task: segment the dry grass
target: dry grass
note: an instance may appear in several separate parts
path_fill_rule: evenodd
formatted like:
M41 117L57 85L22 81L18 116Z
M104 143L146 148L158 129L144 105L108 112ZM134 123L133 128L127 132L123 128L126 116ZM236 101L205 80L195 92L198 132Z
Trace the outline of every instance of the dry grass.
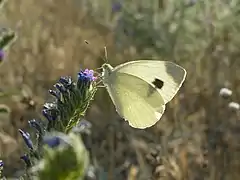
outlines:
M104 168L107 173L101 173L102 179L122 179L135 180L157 179L178 180L189 179L230 180L239 178L240 160L239 144L240 134L240 113L228 108L228 104L232 99L225 99L219 96L219 89L225 86L233 90L232 100L240 100L239 51L235 48L240 46L239 37L235 37L236 33L226 25L226 29L222 28L215 29L208 43L203 45L199 44L190 51L184 51L180 48L181 54L188 52L177 62L187 69L188 75L185 83L180 92L169 104L162 120L153 127L146 130L135 130L129 127L124 121L119 119L105 91L101 88L87 115L87 119L93 123L92 148L93 154L96 158L99 165ZM11 137L17 141L12 144L21 141L16 132L18 128L26 125L27 120L39 116L39 110L47 97L47 91L61 75L71 75L75 77L77 72L81 68L98 68L102 62L99 56L103 56L103 46L107 45L109 60L114 66L124 61L141 57L140 53L132 47L127 48L124 52L118 53L114 40L114 31L102 25L95 19L84 12L77 6L75 1L39 0L22 0L16 1L8 0L2 12L1 21L16 29L19 37L15 44L10 48L7 60L1 67L0 85L3 90L16 89L26 91L26 87L30 89L28 94L37 104L36 112L20 102L21 96L14 97L3 101L12 108L11 117L1 124L2 128ZM0 153L2 158L8 158L8 173L22 165L17 159L23 151L16 148L9 156L11 146ZM91 45L85 45L84 40L88 40ZM179 43L184 43L182 38Z

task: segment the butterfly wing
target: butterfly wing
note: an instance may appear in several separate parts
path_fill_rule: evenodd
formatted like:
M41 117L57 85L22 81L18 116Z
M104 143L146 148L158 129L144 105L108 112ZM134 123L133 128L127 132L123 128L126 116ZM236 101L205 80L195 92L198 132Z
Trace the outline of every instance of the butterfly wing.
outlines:
M113 71L109 77L109 78L105 79L104 83L115 106L117 111L125 120L129 121L130 126L136 128L143 129L151 126L155 124L161 117L165 109L164 101L160 94L156 91L154 87L149 86L148 83L137 77L132 75L116 72L118 71Z
M164 100L164 104L165 104L171 100L175 95L181 86L186 77L186 73L185 69L180 66L179 66L174 63L166 61L150 60L140 60L136 61L131 61L120 65L113 69L114 72L127 74L130 75L137 77L141 79L149 84L149 86L155 87L156 89L161 95Z

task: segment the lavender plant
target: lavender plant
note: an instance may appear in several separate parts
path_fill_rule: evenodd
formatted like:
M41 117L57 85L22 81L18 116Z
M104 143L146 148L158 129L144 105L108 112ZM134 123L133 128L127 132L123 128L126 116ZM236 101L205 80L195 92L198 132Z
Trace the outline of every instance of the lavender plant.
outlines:
M20 177L26 179L30 179L34 177L38 179L83 179L84 175L89 163L89 159L88 152L85 147L80 135L83 130L89 128L86 124L86 120L80 121L84 116L87 109L97 90L97 77L94 76L94 71L86 69L79 71L77 81L75 81L69 76L61 77L58 82L53 86L56 88L48 91L54 98L54 100L50 102L46 102L43 106L42 113L45 118L45 121L35 119L29 120L29 126L36 132L36 141L33 141L29 133L21 129L19 131L27 147L27 152L20 157L25 163L25 171L21 172ZM3 168L3 163L1 160L1 175Z
M78 78L76 82L70 77L61 77L58 82L54 85L55 89L48 92L54 97L54 101L45 103L42 112L47 121L44 121L33 119L29 121L29 125L34 129L37 135L37 140L35 145L31 139L30 134L20 129L19 130L26 145L28 150L29 151L20 158L26 163L26 173L22 176L26 178L34 176L39 179L83 179L84 175L89 163L89 158L88 153L79 134L85 126L86 121L81 121L85 114L91 100L92 100L97 89L96 77L94 75L94 71L86 69L87 70L81 70L78 74Z
M4 164L2 160L0 160L0 178L3 178L2 174L3 166Z
M97 89L96 77L94 75L94 71L86 69L87 70L81 70L78 74L78 78L76 82L70 77L61 77L58 82L54 85L55 89L48 92L54 97L53 101L45 103L42 110L42 113L46 120L35 119L29 120L29 126L33 129L36 134L36 139L34 142L29 133L21 129L19 131L27 147L26 153L19 158L25 162L25 170L19 173L17 178L30 179L34 178L39 179L69 179L83 179L87 168L89 164L89 157L88 152L82 141L80 133L85 129L90 128L85 126L86 121L81 121ZM7 49L16 38L16 33L6 28L2 28L0 31L0 63L4 62L5 52ZM6 179L3 175L4 166L4 162L0 159L0 179ZM6 105L2 104L0 106L0 113L8 113L10 110ZM0 98L5 97L6 93L0 92ZM1 5L5 1L0 1Z

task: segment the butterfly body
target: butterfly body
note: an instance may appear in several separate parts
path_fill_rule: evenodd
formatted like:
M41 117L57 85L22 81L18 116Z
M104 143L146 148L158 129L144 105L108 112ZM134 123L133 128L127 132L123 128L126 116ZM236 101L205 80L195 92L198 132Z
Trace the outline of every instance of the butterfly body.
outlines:
M130 126L136 128L143 129L154 125L161 117L165 110L165 104L171 100L179 89L182 84L184 80L186 75L186 71L181 67L173 63L165 61L149 60L139 60L137 61L131 61L120 65L114 68L110 64L105 64L102 66L103 70L103 82L114 104L119 115L129 122Z

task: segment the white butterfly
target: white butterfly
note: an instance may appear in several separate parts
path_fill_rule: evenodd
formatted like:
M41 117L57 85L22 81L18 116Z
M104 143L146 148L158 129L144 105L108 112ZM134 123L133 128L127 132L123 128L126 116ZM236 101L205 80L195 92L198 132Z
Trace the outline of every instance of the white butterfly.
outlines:
M165 104L171 100L177 92L181 86L186 77L186 73L185 69L171 62L164 61L150 60L140 60L136 61L131 61L120 65L114 68L109 64L105 64L102 66L103 70L103 83L106 87L109 94L114 104L119 115L129 122L130 126L136 128L143 129L154 125L158 121L159 121L164 112L165 108Z

